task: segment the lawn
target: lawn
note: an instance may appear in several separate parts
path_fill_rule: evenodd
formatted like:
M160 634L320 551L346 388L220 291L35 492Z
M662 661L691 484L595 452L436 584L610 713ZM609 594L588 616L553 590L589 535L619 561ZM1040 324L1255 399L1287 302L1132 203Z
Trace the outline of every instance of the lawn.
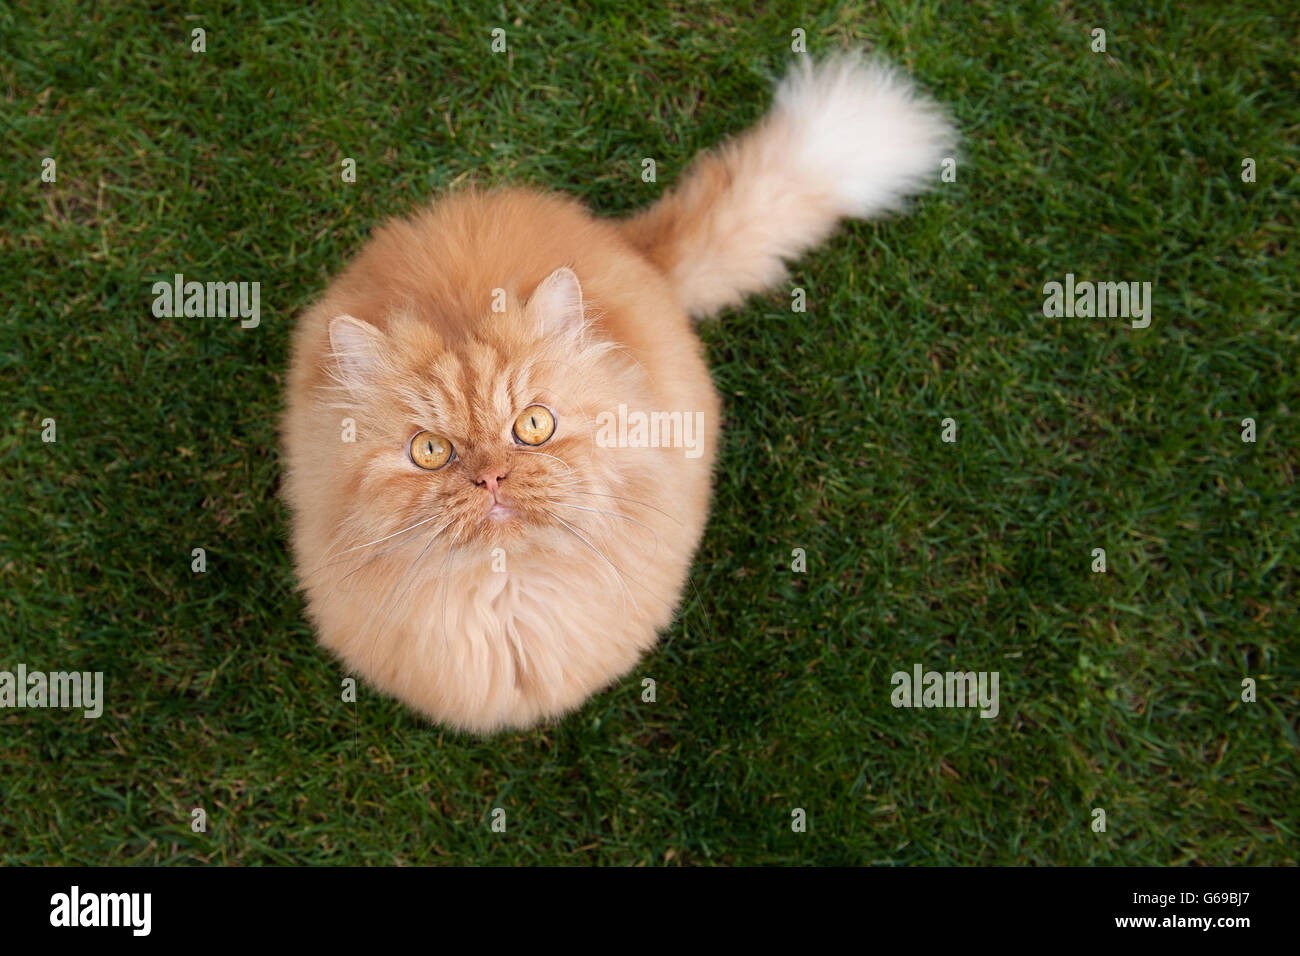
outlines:
M11 864L1295 864L1297 860L1297 614L1300 321L1297 317L1297 16L1293 3L1109 3L581 4L328 4L298 9L267 3L96 5L54 1L0 12L0 117L4 130L0 252L0 669L103 671L106 700L99 720L68 710L0 710L0 862ZM529 184L566 191L613 217L654 202L694 154L760 117L798 27L811 55L864 46L902 65L951 110L964 135L953 182L941 182L904 217L851 225L793 266L790 284L701 326L727 416L713 515L675 624L637 669L567 720L483 740L441 730L363 687L355 704L340 699L341 668L314 643L289 563L276 436L292 323L377 224L462 184ZM186 279L260 282L261 322L154 315L152 283ZM894 707L892 674L923 670L998 672L1000 712ZM1151 318L1045 316L1043 286L1081 280L1151 282ZM791 313L792 287L806 290L807 312ZM657 182L642 181L642 159L656 160Z

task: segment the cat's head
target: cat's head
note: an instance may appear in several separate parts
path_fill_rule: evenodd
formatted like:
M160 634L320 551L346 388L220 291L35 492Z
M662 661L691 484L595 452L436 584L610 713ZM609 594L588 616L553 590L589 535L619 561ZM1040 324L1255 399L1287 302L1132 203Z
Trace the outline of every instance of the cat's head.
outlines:
M561 267L541 282L526 301L504 300L504 311L485 311L466 333L449 338L432 323L400 312L386 317L384 328L344 314L329 322L333 403L355 426L341 453L326 463L342 501L338 540L364 543L391 535L394 548L409 540L427 542L436 555L449 546L507 545L531 534L581 535L590 515L609 511L620 490L637 485L640 456L611 454L597 446L595 420L600 410L616 407L638 393L641 371L621 350L596 336L584 313L582 288L573 270Z

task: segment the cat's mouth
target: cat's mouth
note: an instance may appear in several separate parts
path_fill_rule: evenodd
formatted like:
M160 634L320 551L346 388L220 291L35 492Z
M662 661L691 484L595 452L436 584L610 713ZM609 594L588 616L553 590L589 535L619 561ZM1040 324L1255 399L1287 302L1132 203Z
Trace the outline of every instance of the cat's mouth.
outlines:
M526 526L524 517L516 506L498 498L488 503L478 522L477 533L483 540L501 543L514 539L524 532Z

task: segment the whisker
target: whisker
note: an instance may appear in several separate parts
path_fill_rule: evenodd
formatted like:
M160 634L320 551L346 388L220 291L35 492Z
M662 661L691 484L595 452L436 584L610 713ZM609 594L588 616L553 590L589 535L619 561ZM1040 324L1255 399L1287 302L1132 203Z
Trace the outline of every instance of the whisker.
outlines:
M386 623L396 604L390 605L391 600L398 587L404 579L408 579L399 600L404 597L414 579L412 572L436 541L439 535L439 531L431 534L425 546L403 573L399 575L392 588L382 604L379 610L388 609L383 618L373 628L374 637L371 641L369 671L374 672L373 656L381 626Z
M595 509L550 499L549 504L586 511L595 514L622 519L638 525L648 531L654 536L656 546L655 555L651 555L651 560L656 555L660 542L659 536L653 528L630 516L617 512L604 509Z
M574 536L583 543L607 564L615 573L623 590L625 597L632 597L630 590L627 586L626 578L612 562L594 545L569 524L557 515L547 512ZM640 610L639 604L632 598L633 604Z
M558 462L571 472L573 471L572 467L556 456L534 450L532 451L519 448L515 448L514 451L519 454L531 454L546 457Z
M452 557L458 551L454 541L449 548L439 572L441 580L441 588L438 600L441 612L441 620L440 635L445 646L448 639L447 611L448 603L447 597L450 590L450 576L448 572Z
M397 536L406 533L438 519L441 515L435 514L408 527L370 542L354 546L327 556L326 562L321 565L317 570L329 566L336 562L330 560L355 551L370 547Z
M366 560L340 578L337 584L341 584L353 575L363 570L377 559L414 543L418 543L419 538L399 542L371 555L365 556ZM435 537L447 529L453 523L449 521L447 524L433 532Z
M611 494L588 491L578 491L577 493L600 496L625 501L653 510L680 525L682 523L678 518L647 502L632 498Z
M654 511L679 525L683 523L674 515L669 513L647 501L639 499L607 493L590 491L583 487L584 483L576 481L568 481L564 482L554 482L549 486L554 489L563 489L582 494L603 497L631 503Z

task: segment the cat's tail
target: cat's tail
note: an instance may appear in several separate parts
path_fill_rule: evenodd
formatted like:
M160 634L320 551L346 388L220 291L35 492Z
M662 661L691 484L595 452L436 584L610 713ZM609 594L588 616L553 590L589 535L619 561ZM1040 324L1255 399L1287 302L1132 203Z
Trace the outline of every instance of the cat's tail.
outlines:
M909 80L882 63L865 61L857 55L842 55L812 66L807 57L780 82L772 109L758 125L729 142L696 158L674 190L650 207L620 225L626 238L667 276L686 312L702 318L779 282L785 275L784 260L790 260L827 237L841 218L866 218L900 207L906 198L925 189L954 147L957 135L941 108L915 91Z

